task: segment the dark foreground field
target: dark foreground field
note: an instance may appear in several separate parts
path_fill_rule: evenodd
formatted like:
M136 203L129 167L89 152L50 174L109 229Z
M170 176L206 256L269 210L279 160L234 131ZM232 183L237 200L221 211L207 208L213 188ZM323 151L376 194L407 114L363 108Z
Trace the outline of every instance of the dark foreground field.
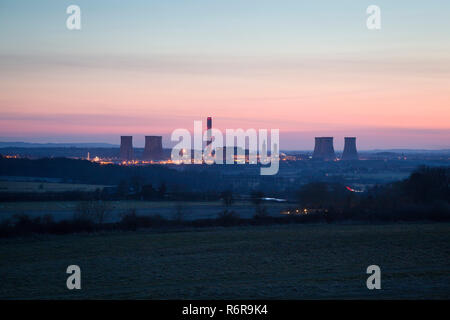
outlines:
M0 299L69 299L74 298L107 299L295 299L420 298L450 298L450 224L436 224L354 225L304 225L207 229L179 232L156 233L148 232L55 236L36 239L18 239L0 240ZM72 264L80 265L82 275L82 290L69 291L66 287L66 267ZM380 265L382 290L367 290L366 285L366 267L373 264Z

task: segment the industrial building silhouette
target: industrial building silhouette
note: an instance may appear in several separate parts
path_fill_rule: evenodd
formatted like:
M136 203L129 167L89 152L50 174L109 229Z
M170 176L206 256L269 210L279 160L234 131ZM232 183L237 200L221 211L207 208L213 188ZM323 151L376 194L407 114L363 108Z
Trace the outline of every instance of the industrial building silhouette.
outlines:
M212 131L211 133L212 127L212 117L208 117L207 120L207 139L206 146L209 146L212 142Z
M332 161L336 159L333 143L333 137L315 137L315 146L312 158L314 160ZM343 153L341 159L344 160L357 160L359 159L356 147L356 137L345 137L345 143Z
M133 146L132 141L133 136L121 136L120 155L120 160L123 161L132 161L134 158Z
M147 161L154 160L160 160L164 157L162 143L162 136L145 136L145 144L144 151L142 155L142 159ZM132 136L121 136L120 153L119 157L121 161L131 161L136 160L132 142L133 138Z
M333 144L333 137L316 137L315 140L315 146L312 158L315 160L333 161L336 158L334 149Z
M359 159L356 147L356 137L345 137L345 143L343 152L342 156L342 160L357 160Z
M162 136L146 136L145 139L145 144L143 158L145 160L161 160L163 153L162 140Z
M143 153L142 153L137 156L145 161L162 160L165 156L162 144L162 136L145 136L145 145ZM336 160L336 156L333 143L333 137L315 137L315 145L312 157L313 160L330 161ZM131 161L135 160L135 156L133 148L132 136L121 136L120 155L120 161ZM345 143L342 155L341 160L359 160L356 144L356 137L345 137ZM211 132L212 126L212 117L207 117L207 137L206 146L208 147L212 142Z

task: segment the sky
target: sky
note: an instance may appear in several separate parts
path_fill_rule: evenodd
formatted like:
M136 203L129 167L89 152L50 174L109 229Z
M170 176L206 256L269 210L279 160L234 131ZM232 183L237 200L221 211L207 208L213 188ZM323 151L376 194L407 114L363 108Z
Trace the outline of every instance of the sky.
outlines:
M53 142L106 142L119 144L121 135L133 135L135 146L142 146L146 135L163 135L164 146L170 146L170 133L177 128L193 129L193 121L212 116L214 128L223 129L280 129L280 149L313 149L315 136L334 136L336 150L342 149L345 136L357 136L358 149L417 148L437 149L450 147L450 1L321 0L313 1L289 0L234 0L108 1L98 0L48 1L0 0L0 141ZM81 8L81 30L68 30L66 8L73 3ZM381 30L369 30L366 26L368 5L378 5L381 10Z

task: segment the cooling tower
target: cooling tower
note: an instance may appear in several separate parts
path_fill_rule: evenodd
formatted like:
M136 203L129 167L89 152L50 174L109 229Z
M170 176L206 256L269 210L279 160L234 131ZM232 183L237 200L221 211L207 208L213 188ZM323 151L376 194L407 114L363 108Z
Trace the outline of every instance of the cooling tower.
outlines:
M132 142L132 136L121 136L120 155L120 160L125 161L130 161L134 159L133 147Z
M312 158L315 160L319 160L330 161L335 160L335 154L333 144L333 137L316 137L315 140L315 146Z
M358 156L356 146L356 137L345 137L345 143L343 152L342 156L342 160L358 160Z
M144 160L158 160L162 159L163 154L162 141L162 136L146 136L145 139L145 145L144 152L143 156Z

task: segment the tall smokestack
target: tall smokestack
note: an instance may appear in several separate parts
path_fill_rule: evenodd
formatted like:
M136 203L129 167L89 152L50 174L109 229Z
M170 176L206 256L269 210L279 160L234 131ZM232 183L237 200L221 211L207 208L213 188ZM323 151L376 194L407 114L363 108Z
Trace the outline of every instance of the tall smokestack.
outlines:
M315 140L315 146L312 158L315 160L319 160L330 161L335 160L335 153L333 145L333 137L316 137Z
M206 146L210 145L212 142L211 132L212 126L212 117L208 117L207 120L207 141Z
M132 136L121 136L120 155L120 160L125 161L132 161L134 158L133 148L132 141Z
M162 143L162 136L145 136L145 144L143 158L145 160L158 160L162 159L163 152Z
M208 152L208 156L210 157L214 155L215 153L214 149L213 151L208 148L212 148L212 126L212 117L207 117L207 136L206 147L205 152Z
M357 160L359 159L356 147L356 137L345 137L345 143L343 152L342 156L342 160Z

